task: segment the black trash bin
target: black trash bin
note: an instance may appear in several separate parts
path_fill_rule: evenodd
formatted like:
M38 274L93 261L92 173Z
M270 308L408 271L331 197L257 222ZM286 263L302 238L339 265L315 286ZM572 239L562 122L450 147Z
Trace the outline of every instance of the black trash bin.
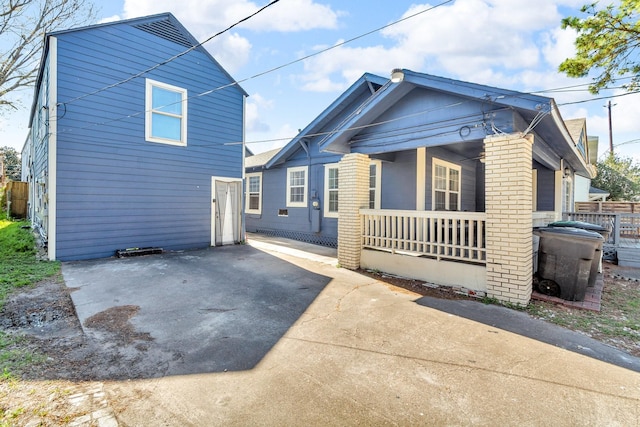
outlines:
M596 232L603 237L603 243L607 241L610 235L611 231L604 227L596 224L580 221L558 221L549 224L549 227L563 227L576 228ZM588 286L593 287L597 278L597 274L601 269L603 254L603 244L601 244L597 250L599 252L595 258L592 266L590 278Z
M563 227L576 228L596 232L603 236L604 241L607 241L610 235L611 231L605 227L595 224L582 221L557 221L547 225L550 227Z
M533 230L540 238L538 260L538 290L543 293L559 296L563 299L574 301L583 301L590 280L593 275L592 267L597 264L599 255L598 248L602 246L603 238L599 233L581 229L566 227L547 227Z

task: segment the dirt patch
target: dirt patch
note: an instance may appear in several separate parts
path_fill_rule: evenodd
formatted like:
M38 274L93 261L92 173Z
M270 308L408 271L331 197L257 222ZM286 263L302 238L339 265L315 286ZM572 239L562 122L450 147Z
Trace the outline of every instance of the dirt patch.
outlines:
M410 279L373 271L360 269L359 273L378 280L423 296L427 296L444 299L456 299L477 300L477 298L470 296L451 287L431 284L421 280Z
M23 352L34 355L35 363L29 363L19 367L15 373L25 380L43 380L56 379L89 381L149 378L162 376L169 362L178 359L180 355L166 354L160 349L150 349L149 343L154 339L147 333L136 331L130 321L140 309L134 306L115 307L98 314L87 320L87 334L83 330L76 314L69 290L63 283L52 280L41 282L36 286L15 293L9 297L0 313L0 326L3 332L21 339L15 345Z
M136 332L129 320L138 313L140 306L126 305L122 306L113 307L89 317L84 324L86 328L92 328L110 333L114 338L117 343L130 344L138 340L145 341L154 340L149 333Z

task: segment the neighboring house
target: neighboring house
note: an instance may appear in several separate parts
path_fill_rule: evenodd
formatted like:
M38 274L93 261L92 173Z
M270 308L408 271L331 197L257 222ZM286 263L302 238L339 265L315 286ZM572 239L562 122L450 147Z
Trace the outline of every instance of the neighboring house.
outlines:
M30 219L45 241L50 259L73 260L113 256L117 249L157 247L173 251L243 241L242 186L244 148L242 144L231 145L225 143L243 141L244 101L247 95L221 66L170 13L157 15L62 31L47 34L30 119L30 134L23 151L26 166L25 177L30 183Z
M247 230L280 235L315 242L337 243L339 264L347 268L367 267L442 284L465 287L473 292L520 304L528 303L532 289L532 227L561 218L562 212L573 209L573 176L593 177L587 149L574 141L560 115L554 99L423 74L407 70L395 70L392 80L366 73L279 152L247 165L247 181L253 177L254 210L246 210Z
M591 176L595 177L596 173L595 166L597 162L597 158L599 138L594 136L587 136L586 123L586 119L580 118L578 119L565 120L566 126L577 148L587 161L592 169L592 173L590 177L586 177L578 175L571 176L567 179L573 179L574 185L573 199L570 208L566 211L575 211L574 204L577 202L591 201L594 195L590 192L591 186Z
M591 186L590 185L589 192L589 197L588 201L606 201L606 200L610 195L610 193L604 190Z

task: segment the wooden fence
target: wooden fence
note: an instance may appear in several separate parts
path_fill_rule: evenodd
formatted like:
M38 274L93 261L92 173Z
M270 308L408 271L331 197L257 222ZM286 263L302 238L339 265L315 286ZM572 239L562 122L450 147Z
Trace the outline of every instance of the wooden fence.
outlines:
M592 202L575 202L575 212L587 212L610 213L640 213L640 202L634 202L598 201Z
M5 189L5 197L8 216L14 218L26 218L27 214L28 196L28 182L17 182L9 181Z

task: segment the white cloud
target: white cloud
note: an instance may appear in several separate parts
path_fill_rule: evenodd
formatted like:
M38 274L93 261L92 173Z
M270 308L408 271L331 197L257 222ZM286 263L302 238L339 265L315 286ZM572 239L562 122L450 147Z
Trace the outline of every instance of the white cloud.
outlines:
M565 59L575 55L575 45L574 45L577 34L574 30L569 29L563 30L560 28L556 28L542 35L542 41L543 45L542 52L547 63L556 69Z
M246 117L246 131L255 133L271 131L268 123L261 121L260 113L266 110L272 110L274 105L273 100L267 100L258 93L252 95L246 103L245 107Z
M118 21L122 19L118 14L103 18L102 19L98 21L98 24L108 23Z
M255 143L254 141L261 141L261 138L255 135L249 134L247 138L247 144L252 151L256 154L264 152L273 149L283 147L294 137L298 134L298 130L288 123L282 125L275 131L273 135L269 137L269 141Z
M125 0L124 9L126 17L134 17L163 12L170 11L188 28L196 28L195 32L204 31L210 35L225 28L258 11L261 6L251 1L243 0L183 0L179 2L172 0ZM338 17L344 13L334 11L329 6L317 3L312 0L287 0L273 5L238 26L256 31L274 31L283 32L304 31L314 29L330 29L337 28Z
M228 73L232 74L246 64L250 57L252 46L248 39L241 36L232 32L223 35L203 45L225 69Z
M256 3L245 0L182 0L178 2L171 0L125 0L123 9L125 18L131 18L170 11L188 30L197 40L202 41L257 11L259 7ZM313 2L313 0L289 0L281 3L277 3L251 18L237 27L257 31L289 32L316 29L332 29L337 27L338 17L343 13L334 11L328 6ZM252 46L248 38L236 32L228 32L206 44L207 48L228 72L233 73L246 64L250 57Z
M354 80L365 71L379 73L386 76L393 67L401 67L475 82L503 87L513 87L522 84L532 88L531 73L554 74L558 64L572 53L575 32L560 30L562 15L558 8L563 5L575 7L583 0L539 0L533 4L528 0L457 0L449 5L433 8L431 4L412 4L403 15L392 19L410 18L383 30L381 34L389 40L390 44L371 47L343 46L305 61L305 75L297 76L302 88L309 90L332 90Z

